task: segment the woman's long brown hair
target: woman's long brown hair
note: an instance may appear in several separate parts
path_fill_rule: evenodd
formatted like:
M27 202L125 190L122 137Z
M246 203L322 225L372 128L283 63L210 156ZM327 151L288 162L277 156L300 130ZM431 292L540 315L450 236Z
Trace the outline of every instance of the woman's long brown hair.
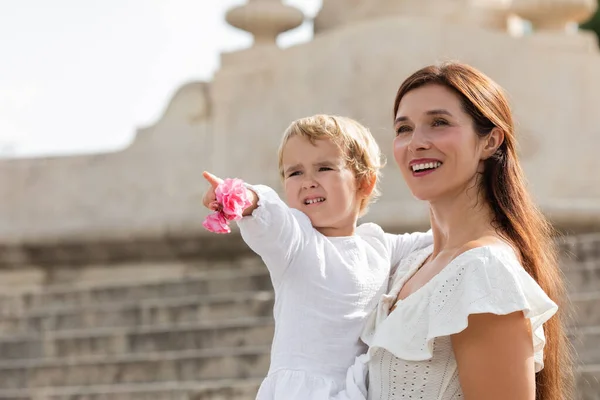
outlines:
M405 80L398 90L394 105L395 119L401 99L409 92L425 85L435 84L449 88L459 96L464 110L473 120L475 130L479 136L485 137L496 127L504 131L504 141L493 156L486 160L481 183L483 193L493 212L495 226L519 251L523 266L553 301L559 305L559 313L544 324L546 343L544 350L544 368L536 376L536 400L561 400L572 399L573 383L570 345L565 335L564 323L565 291L563 276L559 267L554 229L533 202L527 190L524 175L518 160L512 115L508 101L501 87L475 68L459 63L447 63L439 66L428 66L418 71Z

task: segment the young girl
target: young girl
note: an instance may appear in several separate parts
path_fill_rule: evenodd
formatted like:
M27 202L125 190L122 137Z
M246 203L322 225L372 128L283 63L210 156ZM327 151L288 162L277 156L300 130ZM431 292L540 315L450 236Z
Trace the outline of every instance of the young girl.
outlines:
M242 236L251 249L260 255L269 269L276 297L274 310L275 330L272 346L270 371L258 391L257 400L305 400L328 399L344 389L347 370L366 349L359 339L365 318L386 290L391 268L407 255L432 243L431 233L388 235L377 225L370 223L357 226L357 220L378 193L376 187L382 164L379 148L368 130L354 120L335 116L317 115L292 122L285 133L279 151L279 170L283 180L287 205L269 187L244 185L238 180L222 180L208 173L203 173L211 186L204 198L204 205L215 211L204 226L214 231L227 231L227 220L237 219Z

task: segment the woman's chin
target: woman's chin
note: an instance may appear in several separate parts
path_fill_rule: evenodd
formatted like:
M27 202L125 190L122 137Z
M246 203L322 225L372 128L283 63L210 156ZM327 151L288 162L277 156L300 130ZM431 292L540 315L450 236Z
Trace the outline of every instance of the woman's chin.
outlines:
M435 197L434 194L428 191L411 191L413 195L414 198L421 201L429 201Z

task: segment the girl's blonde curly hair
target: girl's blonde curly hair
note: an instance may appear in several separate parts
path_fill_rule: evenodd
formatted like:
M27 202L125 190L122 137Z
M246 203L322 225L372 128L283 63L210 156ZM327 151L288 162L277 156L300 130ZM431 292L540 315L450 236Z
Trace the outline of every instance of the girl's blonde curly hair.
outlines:
M366 180L375 179L375 186L369 197L363 200L360 206L360 214L364 216L369 206L380 194L378 187L382 169L386 163L379 147L369 130L361 124L351 118L331 115L319 114L303 118L293 121L284 133L278 152L280 178L285 178L283 168L283 150L289 139L295 136L304 137L314 144L318 140L330 140L337 145L345 157L346 164L354 173L357 180L358 188Z

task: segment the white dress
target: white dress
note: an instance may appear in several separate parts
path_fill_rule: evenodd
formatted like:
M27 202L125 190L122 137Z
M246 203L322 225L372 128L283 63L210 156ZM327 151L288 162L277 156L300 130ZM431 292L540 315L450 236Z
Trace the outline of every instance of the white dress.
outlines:
M249 186L259 197L258 206L251 216L245 217L238 222L242 236L251 249L261 256L269 270L275 293L274 317L275 329L271 353L270 369L259 390L257 400L308 400L327 399L343 389L347 370L353 364L355 357L365 352L366 348L359 338L366 318L375 307L380 296L387 291L391 267L415 250L428 246L433 242L431 232L400 235L385 234L376 224L364 224L358 227L353 237L326 237L313 228L308 217L300 211L289 208L272 189L264 186Z
M406 258L396 271L389 294L383 296L376 310L368 319L362 338L370 347L365 361L368 365L368 400L406 400L410 399L451 400L464 398L458 379L457 366L449 336L461 332L467 327L469 314L489 313L503 315L522 310L531 323L536 373L543 368L543 349L545 341L542 325L557 312L558 307L523 268L512 249L506 245L494 245L472 249L460 255L422 287L398 303L393 311L388 312L403 285L417 270L431 252L433 247L426 248Z

